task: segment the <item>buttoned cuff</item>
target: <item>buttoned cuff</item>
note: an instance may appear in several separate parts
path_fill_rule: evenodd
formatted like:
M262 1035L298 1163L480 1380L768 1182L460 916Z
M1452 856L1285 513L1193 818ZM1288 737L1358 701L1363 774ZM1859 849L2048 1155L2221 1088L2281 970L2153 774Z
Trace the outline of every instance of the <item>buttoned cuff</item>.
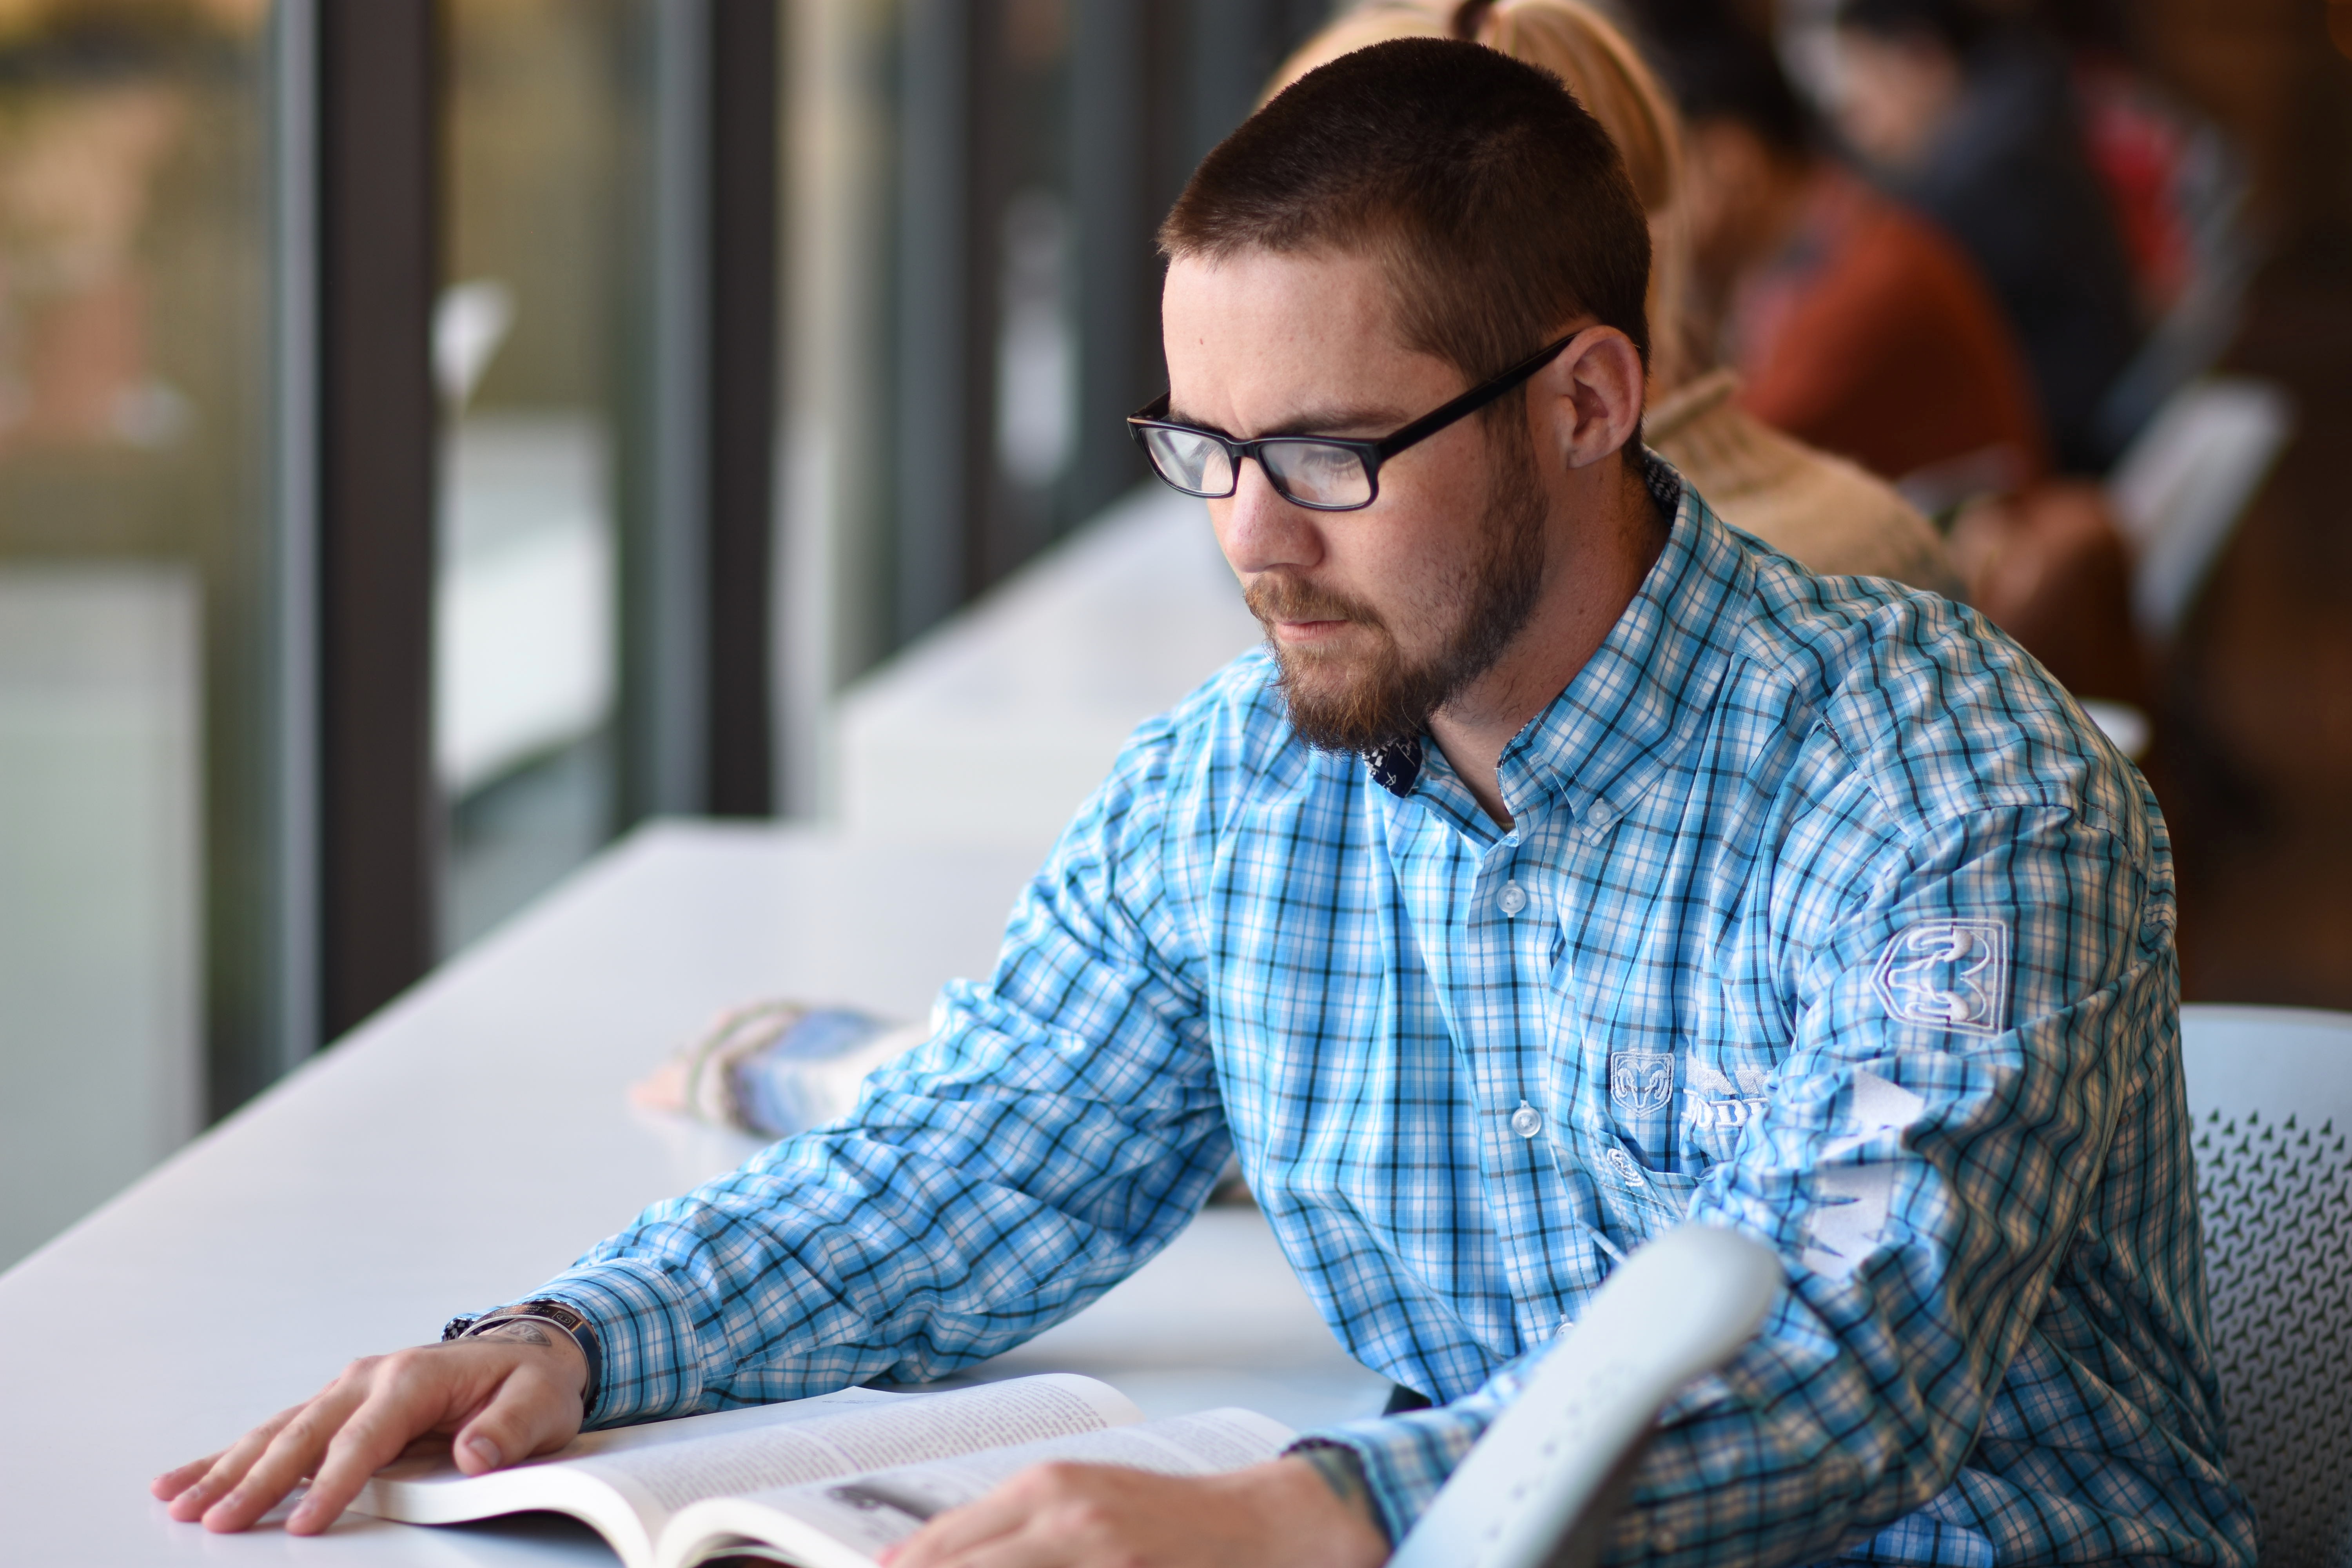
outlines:
M1311 1430L1299 1436L1302 1442L1322 1442L1349 1448L1363 1463L1367 1487L1391 1542L1402 1542L1466 1455L1524 1384L1524 1358L1505 1366L1479 1390L1449 1405Z
M1498 1368L1480 1388L1451 1404L1311 1430L1300 1435L1300 1442L1326 1442L1349 1448L1362 1460L1368 1489L1391 1542L1402 1542L1477 1440L1523 1389L1531 1366L1551 1347L1539 1346Z
M1391 1542L1402 1542L1484 1430L1488 1418L1444 1407L1318 1429L1302 1435L1302 1439L1346 1448L1361 1461L1368 1491Z
M571 1306L588 1320L602 1350L601 1383L593 1406L583 1413L583 1428L629 1424L691 1410L703 1394L703 1357L692 1318L661 1271L629 1259L579 1268L556 1277L524 1300L554 1300Z

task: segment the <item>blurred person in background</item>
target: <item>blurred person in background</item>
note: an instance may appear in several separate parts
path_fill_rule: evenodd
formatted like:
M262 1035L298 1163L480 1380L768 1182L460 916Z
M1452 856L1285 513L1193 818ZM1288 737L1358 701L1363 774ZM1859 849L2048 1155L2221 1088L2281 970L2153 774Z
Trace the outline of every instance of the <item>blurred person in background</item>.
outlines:
M2137 297L2112 200L2090 164L2066 61L2061 51L2021 23L1992 23L1966 0L1845 0L1837 16L1839 70L1834 111L1840 132L1890 190L1933 218L1968 252L1990 282L2022 343L2060 468L2074 473L2103 473L2120 451L2121 435L2101 419L2103 403L2133 357L2140 334Z
M2188 286L2197 265L2197 237L2181 199L2185 169L2203 127L2137 67L2123 7L2114 0L2046 0L2036 12L2066 53L2086 159L2111 199L2144 316L2151 319L2170 308Z
M2127 554L2095 485L2051 480L2051 443L2016 334L1972 259L1938 228L1804 147L1804 116L1768 47L1722 0L1652 0L1646 38L1706 111L1685 120L1639 51L1599 12L1577 0L1374 0L1339 16L1278 72L1269 94L1318 62L1414 30L1467 37L1555 73L1613 137L1650 219L1655 259L1647 302L1655 343L1643 437L1683 471L1726 519L1819 573L1887 576L1966 600L2013 635L2075 694L2147 705L2145 662L2130 622ZM1804 149L1825 199L1800 210L1790 249L1770 253L1738 301L1763 351L1718 367L1706 246L1723 226L1744 229L1758 201L1758 174L1719 160L1734 114L1780 120L1780 146ZM1906 480L1920 502L1959 518L1948 542L1886 481L1807 442L1817 442ZM1850 245L1862 253L1819 259L1790 252L1805 243ZM1844 424L1811 417L1825 405L1851 416ZM1780 109L1758 107L1777 88Z
M2135 283L2140 318L2149 325L2146 342L2101 411L2106 435L2119 445L2135 438L2167 397L2212 366L2236 333L2262 247L2244 219L2252 184L2249 166L2228 135L2151 74L2142 62L2134 14L2124 0L2039 0L2034 14L2066 54L2088 162L2111 200Z
M1691 266L1683 129L1671 100L1636 49L1601 13L1577 0L1372 0L1339 15L1286 61L1265 89L1268 99L1315 67L1375 43L1405 37L1455 37L1475 41L1556 74L1612 137L1650 222L1654 258L1647 298L1654 347L1643 439L1679 468L1724 519L1820 574L1875 575L1958 597L1960 581L1933 526L1885 481L1766 426L1740 405L1738 376L1717 366L1705 335L1686 322L1683 307Z
M1654 12L1650 38L1685 116L1687 207L1694 256L1693 313L1702 331L1709 322L1744 383L1740 402L1763 421L1895 480L1914 502L1934 513L1985 489L2007 490L2038 477L2047 466L2046 443L2025 362L2005 318L1973 264L1950 239L1822 154L1810 116L1786 79L1769 42L1717 3Z
M2145 394L2130 395L2142 321L2154 304L2148 276L2136 277L2117 214L2137 210L2095 153L2065 51L2016 15L1996 22L1964 0L1845 0L1838 14L1840 79L1832 107L1841 132L1888 187L1936 220L1979 264L2016 331L2047 421L2057 465L2074 479L1949 471L1937 502L1957 507L1948 543L1971 603L2027 647L2074 695L2147 706L2147 661L2130 615L2130 559L2096 478L2109 467L2153 404Z
M2242 218L2250 186L2245 163L2223 133L2157 81L2140 63L2126 0L2037 0L2031 12L2063 53L2085 158L2116 216L2140 319L2149 323L2147 340L2100 406L2101 435L2117 447L2136 438L2167 399L2210 368L2234 335L2259 250ZM2103 486L2079 480L2047 483L1975 502L1955 521L1949 540L1976 605L2024 645L2075 693L2148 707L2153 678L2129 609L2133 563Z

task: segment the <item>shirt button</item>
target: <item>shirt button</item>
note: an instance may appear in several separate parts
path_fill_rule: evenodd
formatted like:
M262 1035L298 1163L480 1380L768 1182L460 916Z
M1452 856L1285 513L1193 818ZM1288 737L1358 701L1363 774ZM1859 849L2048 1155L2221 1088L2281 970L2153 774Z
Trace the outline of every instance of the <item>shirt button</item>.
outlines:
M1498 897L1498 906L1507 917L1515 917L1526 909L1529 900L1527 892L1514 880L1507 883Z
M1523 1139L1534 1139L1542 1129L1543 1121L1542 1114L1523 1099L1510 1116L1508 1124L1513 1131Z

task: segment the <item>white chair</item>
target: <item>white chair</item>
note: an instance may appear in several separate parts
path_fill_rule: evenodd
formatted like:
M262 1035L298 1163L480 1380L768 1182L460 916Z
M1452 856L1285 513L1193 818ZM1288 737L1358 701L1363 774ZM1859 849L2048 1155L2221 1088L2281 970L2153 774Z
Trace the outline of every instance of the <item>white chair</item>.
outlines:
M2231 1471L2253 1500L2264 1568L2352 1565L2352 1015L2275 1008L2194 1005L2182 1008L2183 1051L2195 1145L2214 1346L2231 1442Z
M1633 1253L1595 1295L1587 1313L1539 1364L1524 1390L1474 1447L1391 1558L1391 1568L1580 1568L1597 1559L1662 1407L1693 1380L1721 1366L1756 1332L1783 1281L1780 1261L1768 1247L1731 1230L1685 1224Z

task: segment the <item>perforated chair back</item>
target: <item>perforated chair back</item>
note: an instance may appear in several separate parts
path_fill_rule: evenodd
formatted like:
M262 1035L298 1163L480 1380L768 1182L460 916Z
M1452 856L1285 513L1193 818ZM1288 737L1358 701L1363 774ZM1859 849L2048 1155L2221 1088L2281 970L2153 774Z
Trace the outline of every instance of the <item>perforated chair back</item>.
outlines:
M2190 1005L2181 1010L2188 1100L2192 1116L2214 1347L2231 1443L2231 1469L2255 1507L2263 1568L2352 1568L2352 1015L2266 1008Z

